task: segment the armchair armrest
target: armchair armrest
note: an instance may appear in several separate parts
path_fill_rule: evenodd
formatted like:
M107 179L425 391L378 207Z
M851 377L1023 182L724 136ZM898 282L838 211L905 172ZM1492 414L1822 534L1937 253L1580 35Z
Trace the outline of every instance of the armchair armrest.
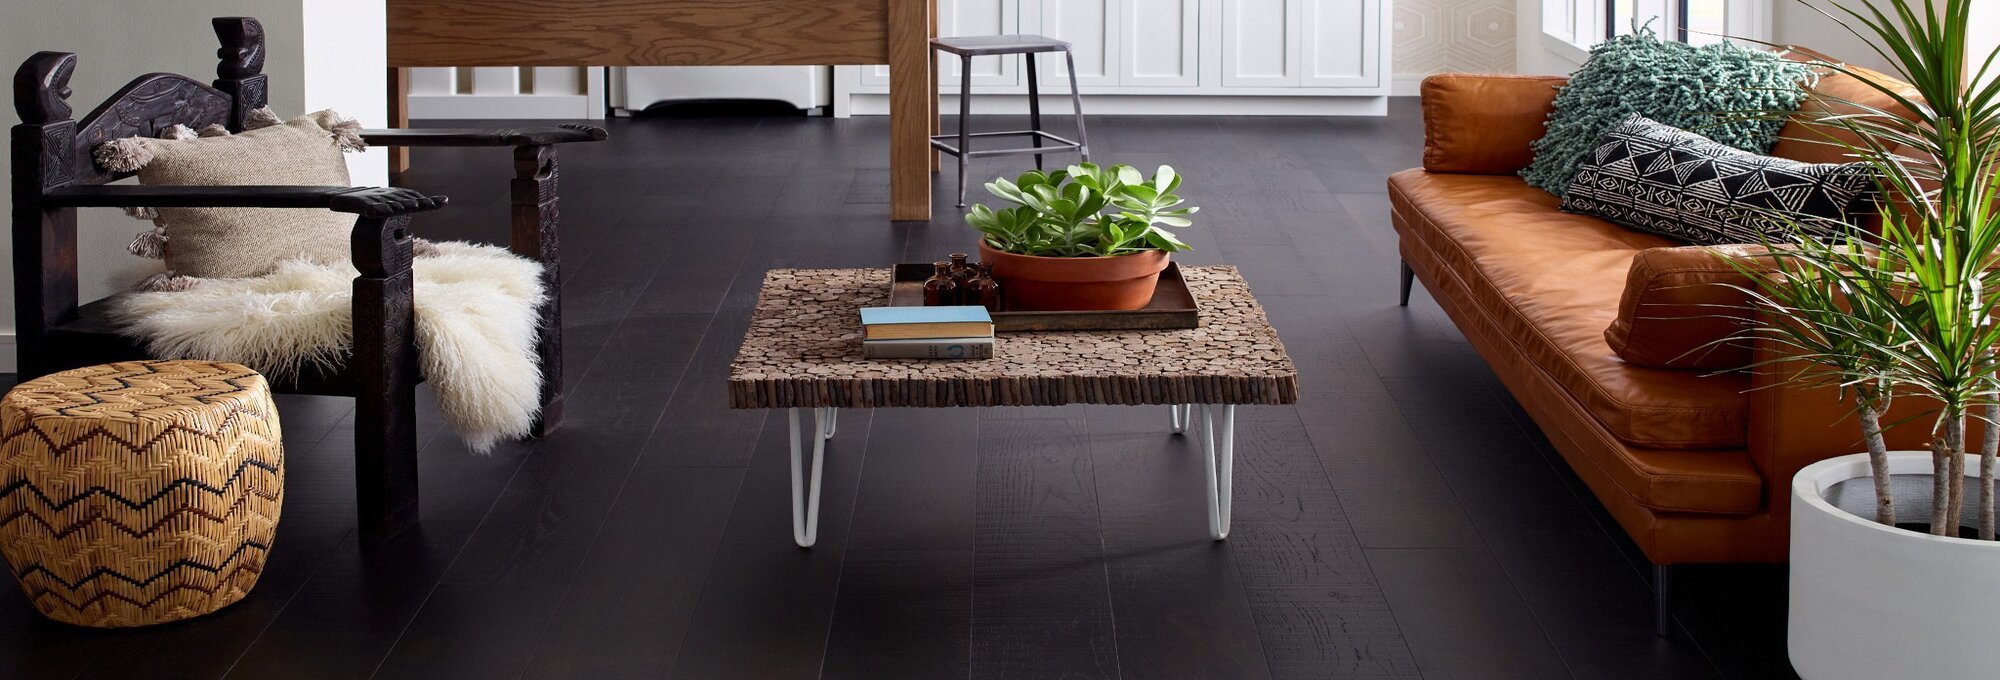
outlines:
M608 133L600 126L566 123L548 127L500 129L407 128L399 129L369 129L362 132L365 143L372 145L416 147L515 146L535 146L566 143L603 141L608 138Z
M1429 172L1501 175L1514 173L1527 166L1534 156L1529 144L1546 134L1545 121L1552 109L1558 88L1567 82L1567 77L1466 74L1443 74L1426 77L1420 89L1425 130L1424 168Z
M447 204L448 197L427 195L411 189L378 187L304 186L177 186L96 185L65 187L53 190L44 196L45 202L58 207L219 207L320 208L379 219L435 210Z

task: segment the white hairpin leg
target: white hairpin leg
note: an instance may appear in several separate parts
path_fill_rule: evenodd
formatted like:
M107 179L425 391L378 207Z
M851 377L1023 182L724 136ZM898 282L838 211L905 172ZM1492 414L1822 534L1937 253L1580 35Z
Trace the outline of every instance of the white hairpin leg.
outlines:
M1175 434L1184 434L1189 426L1193 405L1170 405L1171 432Z
M1210 531L1212 538L1219 541L1227 538L1231 523L1230 516L1232 504L1234 405L1200 405L1200 436L1208 482L1206 486ZM1218 430L1214 415L1218 407L1221 411L1221 422Z
M826 441L834 434L837 408L815 408L810 478L809 483L805 480L802 465L803 446L801 441L799 408L790 408L788 412L789 425L792 520L795 543L801 547L811 547L816 541Z

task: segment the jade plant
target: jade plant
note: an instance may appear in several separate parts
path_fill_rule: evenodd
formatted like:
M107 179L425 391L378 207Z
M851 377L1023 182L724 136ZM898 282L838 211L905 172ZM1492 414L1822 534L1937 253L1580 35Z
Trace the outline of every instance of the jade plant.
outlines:
M1199 208L1181 206L1184 200L1174 193L1182 179L1170 166L1161 165L1150 178L1127 164L1105 168L1087 162L1054 172L1030 171L1011 181L1001 178L985 184L987 191L1015 206L996 210L975 203L965 220L982 233L985 243L994 249L1013 254L1047 257L1104 257L1154 250L1173 252L1188 250L1188 246L1165 227L1189 227L1188 216Z

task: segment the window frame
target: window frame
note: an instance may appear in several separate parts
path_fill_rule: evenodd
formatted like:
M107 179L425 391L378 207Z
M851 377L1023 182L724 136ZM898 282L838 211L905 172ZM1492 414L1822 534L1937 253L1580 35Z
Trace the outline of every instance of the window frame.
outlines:
M1543 18L1540 36L1544 45L1553 51L1579 63L1586 58L1591 47L1618 34L1615 17L1615 0L1541 0ZM1768 41L1771 37L1772 0L1726 0L1725 35L1755 41ZM1641 18L1651 16L1659 33L1681 41L1688 41L1689 0L1632 0Z

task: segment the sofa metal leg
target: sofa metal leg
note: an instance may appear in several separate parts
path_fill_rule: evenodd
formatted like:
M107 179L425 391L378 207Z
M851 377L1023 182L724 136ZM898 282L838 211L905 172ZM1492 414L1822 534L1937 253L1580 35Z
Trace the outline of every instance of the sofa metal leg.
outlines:
M1654 565L1655 612L1655 633L1661 637L1670 637L1672 622L1672 568L1668 565Z
M1400 306L1408 306L1413 283L1414 275L1412 268L1408 265L1407 261L1400 261L1400 293L1399 302Z

